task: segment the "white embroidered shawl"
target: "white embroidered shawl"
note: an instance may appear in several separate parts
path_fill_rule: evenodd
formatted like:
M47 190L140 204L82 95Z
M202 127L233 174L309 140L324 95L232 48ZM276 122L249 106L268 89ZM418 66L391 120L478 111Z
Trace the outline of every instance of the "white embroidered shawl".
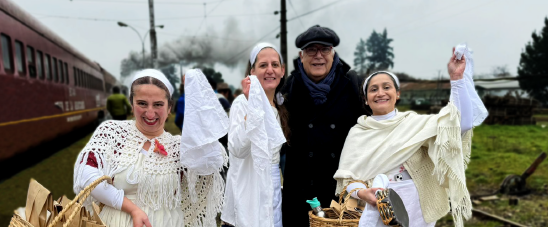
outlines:
M217 140L227 133L228 122L222 122L226 116L217 99L208 83L208 86L195 86L187 90L187 104L190 111L186 112L183 133L190 136L174 136L167 132L155 138L149 139L136 128L135 121L107 121L101 124L96 130L88 143L80 153L75 164L74 177L74 190L76 194L83 189L78 185L83 185L82 172L91 151L97 159L98 168L104 175L113 176L127 169L129 173L126 182L138 185L136 205L141 206L149 206L156 210L163 208L174 209L182 209L185 216L184 220L186 226L216 226L216 217L222 207L224 188L224 182L219 172L227 162L226 152L222 146ZM144 159L142 169L133 169L143 146L146 141L152 142L149 150L150 156ZM186 76L186 83L197 85L206 78L201 72L192 72ZM168 155L164 156L153 152L156 138L163 145ZM204 122L218 122L221 127L216 127L210 123L204 125ZM84 204L89 205L94 199L90 196ZM216 114L220 108L224 116ZM198 111L192 107L200 107Z
M339 168L333 177L338 181L337 194L341 191L348 179L368 181L378 174L384 173L409 160L422 147L427 146L428 156L434 165L433 172L423 173L433 175L438 182L416 182L416 184L429 184L436 190L447 191L452 208L453 217L457 226L463 226L462 216L467 219L471 216L471 206L469 194L466 186L465 171L470 155L471 136L465 136L466 141L462 141L461 137L459 112L454 104L450 103L436 115L419 115L413 112L400 112L391 120L379 121L363 116L358 119L358 123L349 132L341 156ZM420 197L421 206L428 198ZM434 202L447 205L448 200ZM424 169L412 171L423 171Z

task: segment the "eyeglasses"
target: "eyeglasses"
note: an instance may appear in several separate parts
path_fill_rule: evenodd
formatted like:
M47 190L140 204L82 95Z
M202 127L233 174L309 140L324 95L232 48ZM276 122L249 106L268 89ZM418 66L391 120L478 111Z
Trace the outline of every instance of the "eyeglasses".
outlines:
M330 54L332 47L324 47L320 48L314 47L308 47L303 50L308 56L315 56L319 50L321 54L325 56L326 55Z

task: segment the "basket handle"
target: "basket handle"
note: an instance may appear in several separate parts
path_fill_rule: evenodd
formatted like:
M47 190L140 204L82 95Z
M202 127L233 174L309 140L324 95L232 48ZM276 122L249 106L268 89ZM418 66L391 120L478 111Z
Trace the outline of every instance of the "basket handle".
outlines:
M356 188L347 193L346 197L344 196L344 192L346 192L347 188L350 184L358 182L358 183L362 183L367 186L366 182L359 180L355 180L350 182L349 182L339 194L339 201L338 203L340 207L341 205L341 211L339 215L339 223L342 223L342 219L344 215L344 213L347 209L346 206L353 192L366 188ZM343 200L344 197L344 203L342 202Z
M63 227L67 227L74 217L79 209L82 207L83 203L90 194L91 192L97 185L106 180L110 183L111 179L109 176L102 176L83 189L78 195L76 195L74 199L65 207L63 209L48 226L48 227L52 227L56 225L64 215L71 207L75 206L75 208L72 213L66 221L66 222L63 226Z

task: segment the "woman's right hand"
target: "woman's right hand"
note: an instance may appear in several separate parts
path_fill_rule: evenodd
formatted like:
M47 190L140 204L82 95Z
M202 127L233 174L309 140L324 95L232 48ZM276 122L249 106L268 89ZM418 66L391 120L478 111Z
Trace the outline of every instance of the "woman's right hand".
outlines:
M382 188L368 188L366 189L362 189L358 191L358 197L371 205L376 206L377 200L375 194L377 190L385 190Z
M241 81L242 91L246 98L247 99L248 99L250 88L251 81L250 80L249 76L248 76Z
M152 227L148 218L148 217L145 212L140 209L134 209L130 214L133 220L133 226L136 227L141 227L145 226L148 227Z

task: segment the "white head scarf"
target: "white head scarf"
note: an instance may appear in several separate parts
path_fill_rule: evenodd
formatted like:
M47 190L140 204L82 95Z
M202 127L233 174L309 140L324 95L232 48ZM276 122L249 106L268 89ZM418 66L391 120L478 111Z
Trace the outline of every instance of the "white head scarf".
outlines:
M366 94L366 87L368 83L369 80L374 76L380 74L386 74L392 77L396 83L396 84L399 89L400 85L400 84L399 80L396 75L390 72L384 71L377 71L368 76L364 83L363 88L364 94Z
M280 52L277 47L272 44L264 42L262 43L258 43L252 50L250 54L250 62L252 66L255 62L258 54L261 50L268 47L273 49L277 52L280 57L281 62L283 65L284 60Z
M135 74L131 82L131 83L130 87L137 79L144 77L148 77L147 76L155 78L159 80L166 86L169 91L171 97L174 91L174 89L172 85L167 78L161 71L154 69L144 69Z

